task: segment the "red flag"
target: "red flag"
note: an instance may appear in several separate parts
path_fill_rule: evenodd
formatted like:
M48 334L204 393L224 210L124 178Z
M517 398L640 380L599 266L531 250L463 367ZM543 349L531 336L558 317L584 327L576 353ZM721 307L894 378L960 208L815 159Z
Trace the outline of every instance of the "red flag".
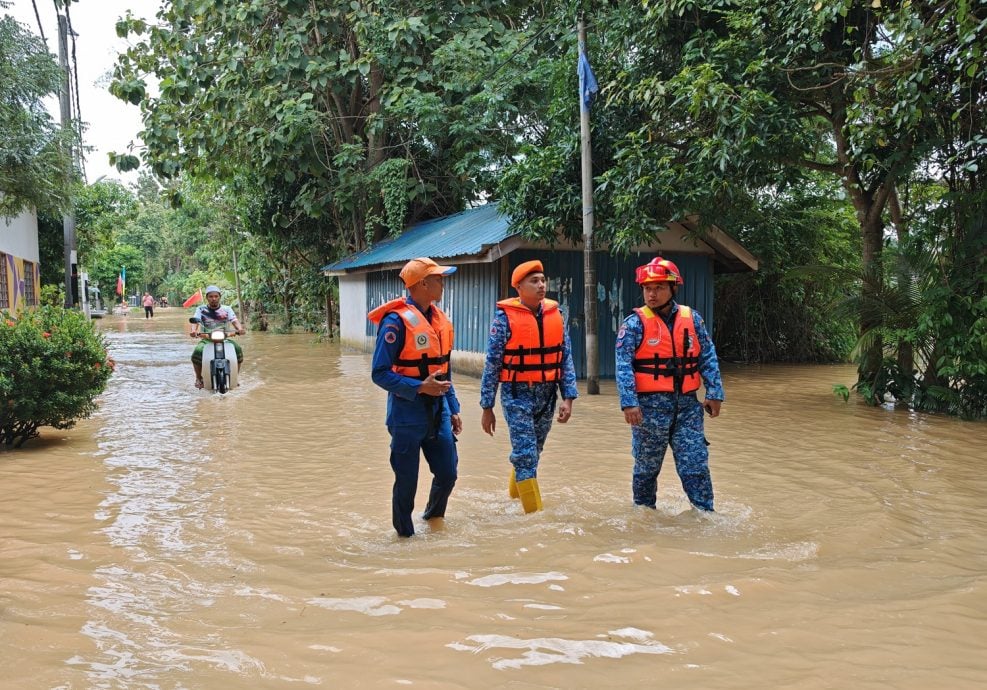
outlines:
M187 308L192 306L202 301L202 294L201 289L195 293L183 302L183 307Z
M116 293L122 296L124 291L124 285L122 275L118 274L118 278L116 286Z

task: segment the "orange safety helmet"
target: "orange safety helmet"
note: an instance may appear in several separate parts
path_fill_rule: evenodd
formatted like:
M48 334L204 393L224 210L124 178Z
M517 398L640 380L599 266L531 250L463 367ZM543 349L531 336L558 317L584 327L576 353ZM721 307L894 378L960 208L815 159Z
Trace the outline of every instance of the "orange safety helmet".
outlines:
M646 265L637 268L635 280L637 284L642 285L650 283L663 282L672 282L678 285L684 284L680 271L674 263L661 257L657 257Z

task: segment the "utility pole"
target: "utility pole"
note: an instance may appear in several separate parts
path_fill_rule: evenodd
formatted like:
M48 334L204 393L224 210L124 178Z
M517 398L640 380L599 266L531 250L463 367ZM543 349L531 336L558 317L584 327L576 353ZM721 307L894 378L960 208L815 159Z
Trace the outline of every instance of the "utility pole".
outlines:
M587 394L592 395L599 395L599 366L596 274L593 235L594 211L592 176L592 162L589 108L584 99L582 88L579 96L580 108L581 177L582 189L582 222L583 230L585 339ZM586 34L585 23L581 18L578 22L578 47L580 55L586 54Z
M65 299L64 306L71 309L74 305L73 290L77 272L76 229L74 209L70 207L63 215L63 224ZM72 128L71 107L70 74L68 64L68 26L66 16L58 14L58 29L59 37L58 50L59 62L63 75L63 80L60 96L60 115L62 129ZM73 178L74 150L69 150L66 184ZM81 304L81 296L78 297Z
M245 321L241 323L245 323L247 316L244 310L241 291L241 286L238 265L237 251L236 246L238 237L235 228L231 228L231 241L233 268L234 272L237 297L237 306L239 317Z

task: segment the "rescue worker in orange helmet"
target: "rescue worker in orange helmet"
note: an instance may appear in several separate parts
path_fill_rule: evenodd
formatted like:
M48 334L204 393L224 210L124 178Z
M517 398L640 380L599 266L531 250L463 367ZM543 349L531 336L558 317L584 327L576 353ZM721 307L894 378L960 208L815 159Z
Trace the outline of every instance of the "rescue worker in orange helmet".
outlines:
M501 390L501 402L512 446L510 458L513 467L509 483L509 496L520 499L525 513L531 513L543 508L537 476L540 455L552 425L560 389L563 399L558 408L558 423L567 423L571 416L573 400L578 396L571 346L564 319L557 302L546 298L547 280L542 263L538 260L521 263L512 273L511 283L519 296L497 302L487 346L485 365L481 381L481 424L484 432L492 436L496 427L496 416L493 410L498 386Z
M379 325L372 364L372 382L388 391L386 424L391 437L390 463L395 476L392 494L392 523L399 537L411 537L415 532L412 514L417 486L421 451L423 451L433 477L429 498L422 517L426 521L444 517L449 497L457 480L458 457L454 437L462 431L459 402L451 381L450 358L454 336L452 324L436 303L441 300L444 288L444 277L454 272L456 267L441 266L429 258L423 257L408 261L399 274L409 292L409 296L393 299L368 313L369 320Z
M616 379L621 408L626 422L632 427L632 454L634 458L632 485L634 504L656 508L657 479L667 447L671 445L678 475L691 504L702 511L713 511L713 489L708 464L708 453L704 430L704 410L712 417L718 417L724 396L716 352L700 313L674 300L678 287L683 284L681 273L673 262L658 257L636 271L635 281L641 286L645 305L638 308L624 320L616 338ZM701 404L696 396L701 382L705 387L705 399Z

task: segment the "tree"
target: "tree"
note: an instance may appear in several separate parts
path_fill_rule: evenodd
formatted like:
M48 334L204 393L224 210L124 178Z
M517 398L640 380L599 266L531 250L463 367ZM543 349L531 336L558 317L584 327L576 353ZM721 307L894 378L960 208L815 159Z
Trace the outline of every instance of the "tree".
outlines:
M76 138L74 132L62 129L53 122L43 102L45 98L59 92L62 72L39 39L8 15L0 18L0 215L13 215L27 208L64 208L68 204L71 168L67 154Z
M142 105L145 125L143 158L159 176L172 177L180 171L197 178L210 178L261 193L268 216L258 230L292 235L292 242L306 244L317 260L363 247L368 242L402 230L409 221L455 212L493 188L493 169L514 153L515 136L509 124L524 93L515 87L488 78L520 48L536 9L522 2L405 2L269 0L231 4L177 0L159 14L156 25L129 17L118 25L118 33L138 35L142 40L119 60L111 90L125 100ZM152 75L161 83L158 97L148 94L144 75ZM139 163L132 153L116 156L119 166L132 167Z
M814 169L839 179L855 211L860 230L863 273L862 296L870 300L883 288L885 231L894 221L892 210L898 199L900 187L933 150L960 145L966 163L975 167L987 141L945 142L937 123L942 117L979 120L983 107L983 79L977 64L987 39L986 10L962 2L955 14L942 2L850 2L790 3L783 12L752 0L703 4L680 0L654 5L648 14L651 36L659 36L657 55L667 55L669 47L680 46L681 61L647 75L653 60L642 60L613 84L614 97L662 114L661 145L670 154L677 154L702 175L749 185L773 176L781 179ZM882 366L883 341L872 336L860 359L860 380L868 380ZM860 332L878 334L880 323L872 320L873 312L860 313ZM626 168L608 173L614 181L634 185L636 173ZM677 136L669 137L669 123Z
M890 282L908 281L884 264L884 250L892 227L902 243L919 208L909 208L902 192L917 177L934 177L949 190L969 190L982 207L982 180L986 138L984 73L979 64L987 46L987 8L981 3L820 1L765 4L754 0L672 1L657 3L590 3L594 24L591 51L606 103L594 109L594 169L598 171L596 209L602 214L601 233L618 248L656 237L668 219L691 213L727 226L751 217L764 195L777 196L804 185L812 172L837 179L855 214L860 240L860 306L877 303ZM573 125L555 124L554 114L561 111L571 124L575 116L570 73L565 108L550 105L548 125L522 161L505 178L500 191L530 234L548 234L575 226L574 147ZM859 381L872 383L884 367L885 343L880 310L868 308L855 314L864 346L859 359ZM978 203L952 203L944 196L953 229L939 238L967 236L976 223ZM874 403L883 400L879 386L868 385L867 398ZM926 243L925 252L939 253L939 247ZM970 269L974 285L981 273Z

